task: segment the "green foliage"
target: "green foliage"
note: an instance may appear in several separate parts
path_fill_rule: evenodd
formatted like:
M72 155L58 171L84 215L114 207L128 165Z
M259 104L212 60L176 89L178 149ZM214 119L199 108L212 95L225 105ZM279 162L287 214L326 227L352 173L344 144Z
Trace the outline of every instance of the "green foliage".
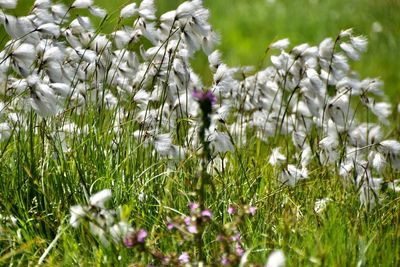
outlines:
M8 141L0 144L0 215L14 215L18 220L15 225L0 216L0 265L35 265L50 247L44 264L50 266L95 265L125 266L138 261L151 262L139 249L130 249L120 245L104 247L99 239L89 234L88 225L82 225L75 229L68 225L70 205L87 204L90 194L109 187L113 190L112 206L124 205L123 215L133 226L147 229L152 245L165 252L183 252L182 244L166 228L167 218L188 213L187 203L195 200L196 176L200 163L197 150L184 161L175 164L173 172L169 167L170 162L159 157L132 136L138 125L128 120L120 129L117 137L110 128L116 119L117 113L92 107L82 116L72 114L81 125L91 125L86 134L77 135L71 141L74 145L66 156L62 153L60 136L51 134L63 125L63 115L47 120L32 114L27 129L21 130ZM221 225L233 220L226 210L230 204L242 205L250 203L258 208L256 215L244 220L241 231L251 260L263 265L272 249L279 248L285 252L288 266L399 266L400 260L400 198L393 194L374 210L369 212L360 206L356 187L347 188L337 173L315 163L309 180L300 182L296 188L282 186L277 180L277 172L267 163L271 149L287 140L273 140L267 145L248 133L251 142L245 148L235 147L235 152L226 154L227 169L220 171L216 167L212 169L212 188L204 194L205 205L214 211L214 223L204 237L206 257L210 260L218 256L211 252L217 246L212 238ZM396 86L400 85L399 38L400 19L396 14L400 9L396 1L320 1L316 0L280 1L215 1L209 0L204 2L211 12L211 22L222 37L221 49L227 62L233 65L262 65L265 57L264 53L269 43L287 36L295 43L307 42L315 43L327 36L335 36L342 28L354 27L358 33L365 34L371 40L368 52L355 67L363 76L381 74L390 96L396 96ZM207 80L207 59L201 58L193 64ZM325 211L318 214L314 208L316 200L330 198ZM127 1L97 1L102 6L114 10ZM159 0L160 11L176 7L178 1ZM384 31L379 32L371 30L374 22L379 22ZM18 12L24 13L24 0Z

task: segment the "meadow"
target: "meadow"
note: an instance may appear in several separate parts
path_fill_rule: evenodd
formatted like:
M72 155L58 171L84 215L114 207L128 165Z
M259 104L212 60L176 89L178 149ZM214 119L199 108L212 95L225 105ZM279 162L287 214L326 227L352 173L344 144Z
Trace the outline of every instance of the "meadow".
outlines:
M145 0L141 2L80 0L59 2L45 0L26 1L0 0L1 47L0 68L0 265L95 266L398 266L400 262L400 159L398 89L400 82L399 62L400 4L396 1L321 1L315 0L277 1L161 1Z

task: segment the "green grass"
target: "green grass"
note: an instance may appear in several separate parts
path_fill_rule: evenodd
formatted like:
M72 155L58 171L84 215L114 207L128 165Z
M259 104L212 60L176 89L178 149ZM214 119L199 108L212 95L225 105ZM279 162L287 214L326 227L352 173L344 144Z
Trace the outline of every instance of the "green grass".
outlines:
M198 163L196 159L187 159L174 173L166 174L166 162L150 158L144 149L139 149L129 136L130 126L127 126L121 147L115 152L108 144L111 137L104 128L96 128L86 136L78 139L79 143L66 159L55 160L51 155L55 147L44 153L40 134L33 137L31 149L28 134L16 137L12 142L1 162L1 206L2 213L12 214L19 219L20 228L6 227L2 230L0 242L1 248L0 260L2 264L24 265L36 262L55 236L59 226L63 229L62 235L48 257L46 265L126 265L137 260L144 260L137 252L121 247L104 247L82 227L75 230L68 226L69 205L84 203L84 187L91 187L94 192L106 188L112 188L114 196L112 206L123 204L131 208L130 221L134 226L147 228L157 246L166 251L182 251L185 247L173 240L170 232L165 229L166 216L172 217L176 215L170 208L187 213L187 200L194 200L195 171ZM213 180L216 190L207 192L206 205L214 211L216 225L205 236L211 241L220 224L231 220L225 211L229 203L253 203L258 209L255 217L247 219L241 229L247 248L252 250L250 259L262 263L273 248L282 248L288 258L288 266L396 266L400 262L399 225L400 221L399 198L395 196L371 212L361 208L355 188L344 188L341 178L320 168L315 169L309 181L300 184L295 188L279 187L274 172L267 164L267 146L263 147L264 154L257 156L253 149L254 145L250 145L250 150L238 150L243 166L239 167L238 156L228 155L232 166L224 173L214 174ZM333 199L323 214L316 214L313 210L315 200L328 196ZM216 257L211 249L215 245L211 242L208 246L210 259ZM147 201L139 202L138 193L146 193ZM31 156L29 150L34 152L34 162Z
M24 266L35 265L60 231L61 235L46 257L45 266L126 266L136 261L151 261L139 251L119 246L104 247L83 225L76 229L69 226L69 209L71 205L87 203L86 195L111 187L113 194L111 207L124 205L130 209L129 218L133 226L148 229L151 245L164 251L180 253L191 248L191 244L182 244L166 228L166 219L177 215L177 211L188 214L187 203L196 200L197 173L201 163L195 151L185 160L177 164L174 171L169 170L169 162L154 155L150 147L145 147L131 135L140 126L128 120L117 135L111 130L116 114L112 111L106 112L93 107L83 114L70 114L80 126L91 125L86 134L76 135L68 142L74 144L68 153L62 153L60 137L57 133L64 120L63 115L43 121L34 115L26 121L27 129L18 131L8 142L0 144L0 214L18 217L18 227L0 221L0 265ZM282 249L287 257L287 266L400 266L400 199L398 195L391 194L371 212L360 205L356 188L345 186L341 177L328 168L315 163L309 180L302 182L294 188L282 187L277 180L278 171L268 165L270 150L283 140L273 141L266 145L250 134L247 146L227 155L228 167L222 172L212 171L212 179L215 190L208 186L205 205L214 211L214 220L204 236L207 260L218 258L214 238L223 224L232 221L226 210L230 203L251 204L257 207L256 215L245 220L241 227L245 247L251 251L249 258L263 265L272 249ZM356 32L367 36L370 40L369 50L354 67L363 76L382 76L392 103L400 100L396 93L400 80L399 64L400 16L400 4L395 1L325 1L287 0L269 4L264 1L217 1L207 0L204 5L211 10L211 23L222 36L221 48L225 61L232 65L258 65L262 63L265 50L269 43L288 36L294 44L305 42L316 44L326 37L335 35L342 29L354 27ZM332 198L325 212L318 214L314 212L314 201L326 197ZM209 80L205 56L193 64L203 74L205 80ZM114 10L126 1L96 1L99 5ZM158 0L163 10L173 8L178 1ZM383 32L373 33L370 28L376 20L382 25ZM139 194L145 194L145 201L139 200Z

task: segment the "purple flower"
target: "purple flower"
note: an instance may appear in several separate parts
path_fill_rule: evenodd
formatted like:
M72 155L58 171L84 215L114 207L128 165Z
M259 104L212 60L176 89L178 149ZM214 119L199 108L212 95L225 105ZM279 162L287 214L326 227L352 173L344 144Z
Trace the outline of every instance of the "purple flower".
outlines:
M198 233L197 226L195 225L189 225L188 224L187 229L189 232L190 233L194 234Z
M191 221L191 217L186 217L184 218L184 222L186 225L190 225L192 220Z
M190 258L188 253L187 252L183 252L178 258L179 263L183 265L184 264L189 263Z
M128 236L124 239L124 245L128 248L132 248L134 246L134 242L131 236L130 235Z
M250 206L248 212L249 210L249 214L253 216L255 215L256 211L257 208L253 206Z
M212 214L211 210L207 209L206 209L201 212L201 216L206 217L208 217L210 219L212 218Z
M168 222L167 225L167 229L170 230L174 229L175 227L175 226L172 222Z
M232 242L233 241L237 241L236 242L240 241L241 237L240 233L237 233L231 237Z
M217 235L216 240L220 242L224 241L225 239L225 238L222 234L218 234L220 235Z
M199 102L208 102L212 105L211 106L216 104L217 100L216 96L214 95L212 91L208 90L207 91L197 90L195 87L192 94L193 98Z
M224 256L222 256L221 263L223 266L227 266L231 263L230 262L227 256L225 254Z
M140 229L135 233L131 233L133 232L128 233L123 242L126 247L131 248L139 244L144 244L146 238L148 234L146 230L142 229Z
M145 241L145 237L146 238L148 234L146 230L142 229L140 229L137 233L137 241L138 243L142 243L142 245Z
M191 212L194 213L200 206L199 204L195 202L192 202L188 204L188 206Z
M235 207L231 205L229 205L227 210L228 214L232 215L236 213L237 211Z
M245 252L245 251L239 243L238 242L235 246L235 250L237 255L239 256L243 256Z

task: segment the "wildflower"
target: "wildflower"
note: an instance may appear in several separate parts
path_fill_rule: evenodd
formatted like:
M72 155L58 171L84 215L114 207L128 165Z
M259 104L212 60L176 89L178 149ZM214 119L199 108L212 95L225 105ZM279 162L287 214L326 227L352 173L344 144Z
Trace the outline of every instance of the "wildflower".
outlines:
M249 206L248 209L248 213L252 216L254 216L256 212L257 208L253 206Z
M179 264L183 265L189 263L190 261L190 257L188 253L187 252L183 252L178 258Z
M138 233L137 231L137 242L143 244L145 242L145 238L146 238L148 234L146 230L142 229L139 229Z
M187 229L189 233L193 234L197 234L198 232L197 226L195 224L189 223L191 224L187 225Z
M303 148L303 150L301 152L301 164L302 168L306 168L306 167L312 159L313 155L313 153L311 147L309 145L305 145Z
M135 232L131 231L128 232L124 240L124 245L129 248L131 248L137 245L143 245L148 234L146 230L142 229L140 229Z
M361 89L364 94L371 93L376 95L383 96L383 92L382 89L383 83L381 80L377 79L365 78L367 79L362 80L360 84L361 85Z
M221 259L221 265L224 266L229 266L231 262L230 261L228 257L226 256L228 255L223 255Z
M210 91L208 90L204 92L205 91L202 91L195 89L192 94L193 98L199 102L200 104L209 105L211 109L211 107L216 104L217 100L216 96Z
M167 229L169 230L173 230L175 228L175 224L172 222L167 222Z
M189 209L191 213L196 213L198 210L200 206L198 203L194 202L190 202L188 205Z
M237 210L233 205L229 205L227 210L228 214L232 215L236 214Z
M212 218L212 214L211 210L207 209L206 209L202 211L201 214L202 217L207 219L211 219Z
M236 243L235 246L235 251L236 255L238 255L240 257L244 255L245 253L245 251L242 246L238 243Z

